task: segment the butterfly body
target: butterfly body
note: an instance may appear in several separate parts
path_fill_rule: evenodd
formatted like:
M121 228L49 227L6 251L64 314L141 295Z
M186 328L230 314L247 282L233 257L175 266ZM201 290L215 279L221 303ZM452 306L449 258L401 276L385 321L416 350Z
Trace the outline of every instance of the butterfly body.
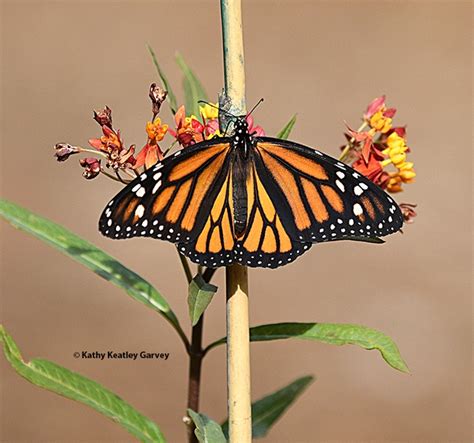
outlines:
M290 262L308 250L313 243L345 239L353 240L368 239L393 233L401 228L403 219L399 208L385 192L348 166L318 151L296 143L268 137L255 137L249 133L246 118L238 118L231 137L215 138L179 151L148 170L123 189L106 207L99 222L99 229L106 236L117 239L145 236L166 240L176 244L180 252L196 263L213 267L228 265L236 262L250 266L275 268Z
M253 156L254 142L254 138L248 131L248 125L245 118L237 119L234 135L231 139L232 153L232 195L234 211L233 217L234 223L234 230L237 237L240 237L245 231L247 220L248 211L247 202L247 186L240 186L241 183L247 183L249 174L249 166L251 163L248 158Z

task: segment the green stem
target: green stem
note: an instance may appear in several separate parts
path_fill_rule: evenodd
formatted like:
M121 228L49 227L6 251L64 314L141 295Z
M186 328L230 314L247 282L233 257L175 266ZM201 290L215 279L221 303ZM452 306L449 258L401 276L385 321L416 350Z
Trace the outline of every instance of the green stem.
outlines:
M204 312L198 322L192 329L191 343L188 349L189 358L188 395L187 408L199 413L199 403L200 395L201 375L202 363L204 356L202 345L202 341L204 321ZM188 443L198 443L194 431L195 427L190 418L187 422L188 426ZM216 269L207 268L203 274L203 279L208 283L209 283ZM191 282L192 276L186 258L183 257L186 264L185 271L189 284Z
M189 266L189 264L185 256L183 255L177 250L178 254L179 257L189 286L193 278L191 270Z

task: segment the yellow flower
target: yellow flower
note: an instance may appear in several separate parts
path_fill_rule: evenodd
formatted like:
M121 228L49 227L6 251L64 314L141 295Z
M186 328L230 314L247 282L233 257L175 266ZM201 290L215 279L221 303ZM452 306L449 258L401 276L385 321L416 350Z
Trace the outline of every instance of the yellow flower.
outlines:
M411 183L413 182L415 177L416 177L416 174L414 170L401 170L399 173L399 175L404 183Z
M383 168L391 164L396 168L396 171L389 173L390 178L387 184L387 190L392 193L401 192L403 183L412 183L416 176L413 166L414 166L413 162L407 162L406 160L409 149L404 138L394 131L389 135L385 141L386 148L381 153L387 157L387 158L379 162Z
M390 134L386 141L388 147L382 151L383 154L388 156L389 158L381 162L382 166L386 166L391 163L392 163L398 168L406 162L406 152L408 148L404 139L394 132Z
M398 174L401 179L404 183L411 183L413 182L415 177L416 177L416 173L413 168L413 163L411 162L405 162L397 166L398 170Z
M402 187L402 182L401 178L397 175L395 175L390 178L388 182L387 187L388 192L393 193L401 192L403 190Z
M200 112L204 120L217 119L219 113L218 104L207 104L207 102L204 106L200 106Z
M402 170L412 170L414 165L414 163L412 162L404 162L403 164L399 166L399 169Z
M157 116L153 122L147 122L146 127L146 131L148 135L149 139L157 142L162 141L164 137L168 130L168 125L166 124L161 125L161 119Z
M398 152L394 150L393 150L389 152L390 158L390 159L395 166L398 167L405 162L406 158L406 153L404 152Z
M396 132L392 132L387 138L386 143L388 147L392 149L395 148L401 148L406 147L406 143L404 138L399 136Z
M369 123L372 128L382 133L385 133L389 131L392 127L392 119L388 117L385 117L383 111L379 111L375 113L370 117Z
M401 192L403 183L412 183L416 175L415 171L414 171L412 162L405 162L397 165L397 172L390 172L390 178L387 185L387 190L392 193Z

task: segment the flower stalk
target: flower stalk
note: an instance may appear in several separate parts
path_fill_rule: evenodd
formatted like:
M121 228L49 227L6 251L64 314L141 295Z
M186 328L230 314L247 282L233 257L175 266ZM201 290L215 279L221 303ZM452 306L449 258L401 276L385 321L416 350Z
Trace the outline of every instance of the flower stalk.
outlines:
M229 435L230 443L250 443L252 439L251 426L250 360L249 321L248 296L248 276L246 267L235 264L226 268L227 356L227 385L228 401ZM231 110L234 114L241 115L246 114L245 93L245 76L242 25L241 0L221 0L221 10L223 41L225 88L225 98L231 103Z

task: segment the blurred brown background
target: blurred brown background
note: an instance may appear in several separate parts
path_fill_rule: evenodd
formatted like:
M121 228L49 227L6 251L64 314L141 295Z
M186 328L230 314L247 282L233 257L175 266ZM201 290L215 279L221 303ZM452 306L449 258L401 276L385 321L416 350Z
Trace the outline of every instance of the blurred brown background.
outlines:
M408 125L408 138L419 179L396 199L419 204L416 222L380 246L343 242L316 246L296 262L277 271L250 270L252 325L282 321L354 322L380 329L395 339L412 372L407 376L390 368L377 352L308 342L284 341L252 345L253 398L258 398L305 374L315 374L318 379L262 442L471 442L471 260L470 181L471 69L471 2L245 1L244 8L248 103L266 98L254 116L269 134L276 133L295 111L299 118L291 139L335 153L343 141L344 119L355 128L369 100L386 92L389 104L398 108L396 123ZM157 78L144 44L151 43L177 92L182 78L173 59L178 49L198 74L212 97L223 85L219 7L217 1L92 2L4 1L2 7L3 126L1 167L3 196L61 224L101 247L151 281L163 293L188 329L185 281L174 249L169 243L141 239L115 243L100 236L95 226L103 206L121 187L105 178L86 183L75 158L62 165L54 161L52 145L60 140L80 144L100 134L90 112L107 104L113 109L115 126L122 129L126 143L145 143L144 124L149 118L148 85ZM2 222L2 320L28 359L41 355L103 383L159 424L170 442L184 442L183 416L187 386L187 361L177 336L161 317L50 247ZM91 409L34 387L15 374L2 359L1 442L133 441L129 434ZM212 350L203 366L202 411L219 421L226 415L225 348ZM71 354L78 350L171 352L169 361L76 361ZM205 342L221 337L226 327L222 269L216 277L220 290L206 315Z

